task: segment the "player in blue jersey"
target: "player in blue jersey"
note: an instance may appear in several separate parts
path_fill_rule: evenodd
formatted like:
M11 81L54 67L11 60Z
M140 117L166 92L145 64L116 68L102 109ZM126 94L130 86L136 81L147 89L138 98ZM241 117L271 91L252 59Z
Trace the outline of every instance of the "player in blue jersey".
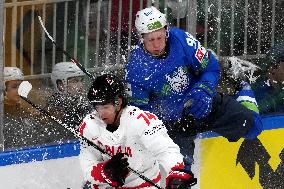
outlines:
M208 51L189 33L177 28L168 28L165 15L154 7L150 7L139 11L136 16L135 26L140 36L140 42L131 53L128 64L126 66L126 80L128 84L130 98L130 102L134 105L146 110L153 112L157 115L165 122L171 137L181 147L181 152L185 155L189 155L189 162L193 153L194 145L193 140L197 133L207 131L214 131L225 137L230 141L236 141L242 137L250 138L254 138L262 131L262 125L260 117L258 113L257 105L252 92L244 84L245 90L240 90L236 97L238 100L229 96L217 93L215 89L220 77L220 67L218 62L212 53ZM246 109L242 104L247 105Z

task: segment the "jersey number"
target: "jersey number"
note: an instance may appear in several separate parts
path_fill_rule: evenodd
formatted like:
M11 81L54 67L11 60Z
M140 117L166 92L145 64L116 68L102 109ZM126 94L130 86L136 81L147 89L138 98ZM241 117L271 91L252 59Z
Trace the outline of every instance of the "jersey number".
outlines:
M143 112L145 113L142 113L136 118L139 119L142 117L149 127L150 121L152 119L156 120L156 116L155 115L148 112Z
M186 31L187 36L186 40L188 45L193 47L196 48L196 41L192 35L187 32Z

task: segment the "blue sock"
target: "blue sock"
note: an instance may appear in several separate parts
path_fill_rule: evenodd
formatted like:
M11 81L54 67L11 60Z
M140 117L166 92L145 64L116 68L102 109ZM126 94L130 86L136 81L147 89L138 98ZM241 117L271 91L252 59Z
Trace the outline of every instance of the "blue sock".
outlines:
M254 121L252 129L247 133L244 137L248 139L253 139L255 138L262 132L263 128L262 120L260 114L259 116L259 111L257 103L255 97L254 93L250 86L247 82L242 82L241 85L241 89L236 95L236 100L246 107L252 111L253 111L253 115Z

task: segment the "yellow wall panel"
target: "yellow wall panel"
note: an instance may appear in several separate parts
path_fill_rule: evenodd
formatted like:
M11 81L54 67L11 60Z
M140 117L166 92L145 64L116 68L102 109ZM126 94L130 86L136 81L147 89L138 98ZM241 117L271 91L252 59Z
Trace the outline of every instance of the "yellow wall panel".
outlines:
M274 130L265 131L259 136L259 140L247 140L241 139L237 142L229 142L223 137L210 138L201 140L200 145L200 189L244 189L279 188L284 188L284 175L283 171L284 163L284 158L280 159L280 153L284 154L284 129L276 129Z

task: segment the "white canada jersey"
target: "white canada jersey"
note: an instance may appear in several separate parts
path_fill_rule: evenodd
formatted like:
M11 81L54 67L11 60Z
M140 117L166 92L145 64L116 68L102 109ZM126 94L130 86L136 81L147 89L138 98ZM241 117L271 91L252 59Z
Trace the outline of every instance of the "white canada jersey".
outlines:
M127 106L122 112L120 120L120 124L117 130L113 132L109 132L106 128L107 125L99 118L97 112L87 115L80 127L80 131L82 135L90 140L107 152L112 155L119 153L124 153L128 154L129 167L137 171L150 179L155 183L159 183L161 177L159 167L159 163L168 174L173 169L183 167L183 157L180 153L179 147L176 145L168 135L166 129L161 120L160 120L153 114L146 111L143 111L136 107L131 106ZM99 179L100 172L95 170L97 167L111 158L101 153L93 147L85 145L81 146L80 160L84 173L84 178L92 183L95 188L109 188L110 186L103 179ZM131 172L126 178L124 186L120 188L141 188L151 186L149 183L140 178L134 173Z

